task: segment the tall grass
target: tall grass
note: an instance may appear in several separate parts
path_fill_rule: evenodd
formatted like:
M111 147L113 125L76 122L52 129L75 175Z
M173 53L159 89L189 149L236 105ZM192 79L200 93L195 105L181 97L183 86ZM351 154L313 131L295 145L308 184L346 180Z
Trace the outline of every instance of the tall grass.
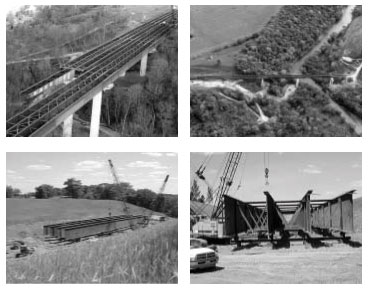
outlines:
M95 242L85 242L43 253L38 253L23 260L7 262L7 283L177 283L178 235L177 221L170 221L149 227L127 232L123 234L102 238Z

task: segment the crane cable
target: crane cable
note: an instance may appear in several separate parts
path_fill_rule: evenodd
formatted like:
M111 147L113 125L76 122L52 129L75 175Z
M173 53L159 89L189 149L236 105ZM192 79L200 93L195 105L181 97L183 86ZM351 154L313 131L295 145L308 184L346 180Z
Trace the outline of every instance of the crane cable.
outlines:
M235 192L236 194L242 186L243 179L245 172L247 155L244 155L243 168L242 166L241 177L239 183Z
M269 170L270 172L269 167L269 154L268 152L264 152L264 163L265 179L265 185L268 186L269 184Z

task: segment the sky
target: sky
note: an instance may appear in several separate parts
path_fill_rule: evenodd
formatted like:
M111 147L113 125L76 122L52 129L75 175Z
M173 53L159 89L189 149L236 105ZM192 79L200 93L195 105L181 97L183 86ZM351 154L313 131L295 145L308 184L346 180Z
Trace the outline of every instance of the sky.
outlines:
M130 182L135 189L148 188L155 192L158 192L163 183L165 177L168 173L170 176L164 193L171 194L177 194L178 188L178 179L177 154L169 152L165 153L96 153L83 152L79 153L56 153L52 152L38 153L14 153L7 153L7 181L7 185L20 189L22 193L34 192L34 188L43 184L48 184L60 188L64 187L63 183L69 178L73 177L82 181L82 185L88 185L104 183L114 183L112 175L108 165L108 159L111 159L114 165L121 182Z
M310 199L330 199L340 195L345 192L355 189L358 190L353 197L362 197L362 153L329 153L268 153L269 163L268 167L269 171L269 185L265 185L265 176L264 153L243 153L237 170L234 179L234 184L230 187L229 195L244 201L264 201L265 197L262 191L269 191L275 200L300 200L308 190L314 190ZM224 160L227 153L191 153L191 183L196 178L201 190L206 196L207 185L201 180L196 177L194 172L198 169L205 159L209 159L206 163L206 169L203 174L206 178L208 183L214 189L218 186L220 177L224 168Z

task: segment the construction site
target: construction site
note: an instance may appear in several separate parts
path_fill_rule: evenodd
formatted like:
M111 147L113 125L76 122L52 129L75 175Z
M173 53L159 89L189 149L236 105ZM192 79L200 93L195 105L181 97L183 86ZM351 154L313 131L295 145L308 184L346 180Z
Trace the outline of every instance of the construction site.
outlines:
M193 253L198 247L191 247L191 269L194 262L196 269L191 272L191 283L361 283L362 240L361 233L361 183L351 181L351 190L323 191L334 187L350 187L340 182L349 183L349 177L361 177L361 169L346 168L333 178L328 175L333 172L320 168L330 166L335 171L344 165L336 159L361 160L361 154L343 153L301 153L252 153L233 152L229 153L192 153L191 158L192 181L191 194L191 239L204 239L207 247L217 254L218 263L211 268L201 269L201 264L206 265L210 254ZM306 187L313 182L313 186L305 192L294 190ZM335 180L341 175L345 175L345 179ZM350 167L358 167L356 163ZM299 199L295 195L302 195Z
M111 187L107 200L74 199L65 192L63 196L56 196L40 198L39 188L45 185L36 187L36 195L30 198L20 195L9 197L14 199L7 199L7 283L14 283L116 283L145 282L174 283L178 280L174 274L177 268L177 221L170 212L165 213L165 205L175 206L164 193L170 179L170 175L165 175L160 184L159 190L155 192L138 190L127 195L126 188L126 182L121 182L119 178L119 169L115 167L111 159L107 159L108 172L112 178L114 184L103 184L98 187L105 187L104 193ZM87 258L97 261L94 270L75 275L64 275L65 271L73 269L84 269L91 264ZM156 266L144 268L147 262L155 259L159 262ZM128 273L120 274L119 269L135 269L134 274ZM150 252L150 241L156 241L158 246ZM143 199L148 203L143 205L135 199ZM72 255L76 256L74 260L69 259ZM37 264L28 269L31 263ZM107 249L111 245L115 249ZM169 264L164 261L174 261ZM59 257L64 259L55 261ZM161 268L160 272L154 271ZM75 180L73 186L77 185ZM141 195L137 194L142 191Z

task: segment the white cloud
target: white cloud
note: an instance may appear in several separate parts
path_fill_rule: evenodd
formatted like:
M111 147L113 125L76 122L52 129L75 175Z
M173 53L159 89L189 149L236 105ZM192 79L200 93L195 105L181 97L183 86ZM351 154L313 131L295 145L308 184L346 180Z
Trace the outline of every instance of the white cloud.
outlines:
M155 157L159 157L163 156L163 154L158 152L142 152L141 154L150 156Z
M307 167L302 170L303 173L308 174L321 174L322 172L322 170L318 167L316 165L310 164L308 165L307 166Z
M350 184L350 187L351 185L353 189L362 188L362 180L354 180L356 181L352 181Z
M6 172L8 173L6 174L15 174L16 172L16 171L8 169Z
M32 164L34 165L29 165L26 167L28 170L41 171L49 170L53 167L52 166L44 164Z
M154 170L156 171L152 171L147 174L151 175L162 175L167 174L166 170Z
M170 152L165 154L165 155L169 157L176 157L177 155L177 153Z
M75 164L74 171L93 171L99 169L100 169L106 166L102 161L86 160L84 161L82 161Z
M145 168L158 169L156 170L162 169L166 169L169 167L164 166L158 162L156 161L133 161L135 162L128 163L126 166L130 168Z
M354 168L361 168L361 164L359 163L354 163L354 165L353 163L351 167Z

